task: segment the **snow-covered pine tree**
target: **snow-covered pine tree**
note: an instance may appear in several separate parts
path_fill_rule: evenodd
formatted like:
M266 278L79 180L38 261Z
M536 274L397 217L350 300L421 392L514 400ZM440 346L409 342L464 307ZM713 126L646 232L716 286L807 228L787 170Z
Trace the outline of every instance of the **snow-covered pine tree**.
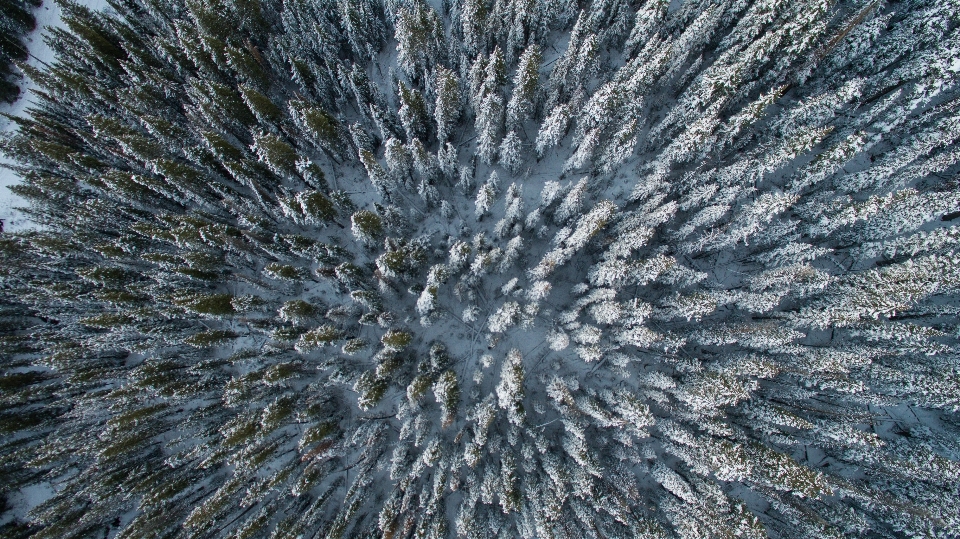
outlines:
M542 54L540 48L534 43L528 47L519 58L515 76L513 80L513 90L510 100L507 105L507 126L514 129L533 116L536 111L539 99L539 91L540 65L542 61Z
M442 144L448 140L462 113L461 93L458 79L452 71L439 66L437 72L435 85L436 99L434 110L434 115L437 126L437 139Z
M400 106L398 113L402 124L406 132L408 140L418 139L423 140L427 140L431 124L427 107L423 95L415 89L409 89L402 81L398 81L398 93Z
M404 74L414 80L429 76L434 67L444 62L447 48L444 41L444 26L438 14L422 0L417 0L398 9L395 25L395 35L397 42L397 62Z

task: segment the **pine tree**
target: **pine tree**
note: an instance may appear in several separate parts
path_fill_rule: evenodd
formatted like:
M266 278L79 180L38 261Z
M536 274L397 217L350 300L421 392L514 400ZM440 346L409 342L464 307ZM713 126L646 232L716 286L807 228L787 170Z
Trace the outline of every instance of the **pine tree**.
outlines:
M515 174L519 171L523 161L522 157L523 153L519 136L514 131L510 131L504 138L501 143L500 147L498 151L500 163L511 172Z
M477 153L484 163L492 164L497 158L502 135L502 127L504 120L504 111L502 99L498 94L493 94L483 97L476 120L477 138Z
M282 122L284 118L283 111L267 96L248 85L240 85L240 92L246 107L252 112L259 122L271 127L275 130Z
M390 192L393 188L395 184L384 169L377 161L373 154L365 150L360 150L360 159L366 170L368 177L379 195L385 200L390 201Z
M665 0L658 0L653 2L645 3L640 10L637 11L634 22L625 46L628 51L635 53L644 47L651 38L662 30L668 11L669 3Z
M501 376L501 381L496 390L499 406L507 412L507 417L511 424L519 426L523 424L525 417L525 412L523 404L524 394L524 373L522 357L518 349L513 349L508 354L503 363L503 370Z
M385 26L381 17L382 9L377 2L370 0L340 0L337 4L337 8L340 14L341 23L354 55L359 59L374 59L385 40Z
M481 218L490 211L495 199L498 187L498 178L495 171L484 184L480 188L477 193L475 202L476 210L476 217Z
M320 108L312 107L303 101L293 101L288 104L293 119L315 144L334 160L344 157L348 146L345 141L346 133L337 120Z
M351 216L352 227L352 231L355 237L367 245L372 245L383 233L383 226L382 221L378 215L367 210L360 210Z
M12 104L19 96L20 90L15 81L20 77L13 68L13 63L25 61L28 56L27 46L23 42L23 36L32 31L36 26L36 20L30 9L32 2L16 2L12 1L4 3L2 7L3 19L2 28L6 38L0 41L0 100Z
M563 138L567 133L570 123L571 108L567 105L560 105L551 112L551 113L543 122L538 133L535 144L538 156L542 157L548 148L558 145Z
M380 142L368 132L358 123L354 123L350 125L349 130L354 147L359 151L375 152Z
M410 185L413 178L413 157L407 147L396 138L390 138L385 145L385 157L387 165L393 180L397 184Z
M554 220L559 224L564 224L573 217L579 214L582 208L583 198L587 189L587 179L583 178L567 193L554 215Z
M513 83L513 93L507 107L507 126L515 128L531 118L537 107L539 86L539 71L542 60L542 54L538 46L534 44L527 48L520 57Z
M459 82L454 73L440 66L437 70L435 87L437 96L434 108L434 115L437 126L437 139L442 144L448 140L460 117L462 110Z
M546 110L553 110L558 106L577 96L582 95L587 83L599 66L597 57L599 46L597 37L590 29L585 12L581 12L571 33L567 49L556 62L550 76L548 96L546 102Z
M481 0L465 0L459 3L458 8L460 23L460 32L463 37L463 45L467 53L472 56L482 53L486 47L487 41L487 37L485 33L487 22L488 12L487 3Z
M396 21L396 31L395 36L398 42L398 64L403 72L412 79L418 79L429 76L430 72L445 59L446 47L444 40L444 30L443 25L438 14L421 0L417 0L410 5L399 9Z
M419 139L420 140L427 140L430 126L430 122L425 100L420 92L414 89L408 89L402 82L398 82L400 103L399 116L409 140Z

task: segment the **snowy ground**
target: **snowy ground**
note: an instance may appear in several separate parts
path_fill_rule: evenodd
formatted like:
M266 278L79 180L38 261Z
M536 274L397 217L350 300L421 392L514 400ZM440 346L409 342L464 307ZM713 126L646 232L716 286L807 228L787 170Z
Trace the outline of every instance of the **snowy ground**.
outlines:
M60 7L52 0L45 0L42 6L35 11L37 22L37 30L25 37L25 43L29 51L28 63L33 66L39 66L53 61L53 52L46 42L45 37L49 35L49 29L63 26ZM5 230L11 231L27 229L33 224L14 208L24 205L24 201L7 189L20 181L19 175L7 168L0 167L0 218L5 222ZM27 116L29 108L33 105L33 82L27 79L20 80L21 98L12 104L0 103L0 112L16 116ZM98 10L107 7L107 0L79 0L80 4ZM15 129L14 123L0 115L0 133L7 134ZM0 166L10 162L0 154Z

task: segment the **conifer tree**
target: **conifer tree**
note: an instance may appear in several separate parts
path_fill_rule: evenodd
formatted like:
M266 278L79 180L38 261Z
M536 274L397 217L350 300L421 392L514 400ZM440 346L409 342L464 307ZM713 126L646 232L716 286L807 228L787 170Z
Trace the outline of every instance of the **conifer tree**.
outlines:
M539 71L542 60L542 55L538 46L534 44L527 48L520 57L513 81L513 92L507 107L507 125L514 128L518 126L531 117L536 110L538 100L539 82Z
M27 60L28 56L28 49L22 38L36 27L36 19L31 10L40 5L32 1L9 1L0 6L0 11L3 15L0 27L5 37L0 42L0 100L11 104L20 96L20 89L15 82L20 76L13 64Z
M413 79L418 79L429 76L434 67L444 62L446 50L443 24L438 14L421 0L417 0L409 5L399 9L396 21L396 38L398 42L398 63L404 74Z
M437 95L434 110L434 115L437 126L437 139L442 144L448 140L462 112L461 93L458 80L454 73L440 66L437 70L437 77L435 85Z
M506 168L515 174L519 171L523 161L523 150L519 137L515 131L510 131L503 139L498 150L500 163Z
M398 113L409 140L419 139L426 140L428 136L430 124L426 103L422 95L416 89L408 89L401 80L399 83L399 89L400 107Z

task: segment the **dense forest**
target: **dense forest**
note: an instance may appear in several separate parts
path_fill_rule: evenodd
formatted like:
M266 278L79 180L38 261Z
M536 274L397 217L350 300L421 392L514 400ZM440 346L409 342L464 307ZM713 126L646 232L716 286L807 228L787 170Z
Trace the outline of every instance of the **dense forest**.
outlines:
M61 0L65 26L51 34L57 60L43 70L20 64L38 89L32 106L0 148L13 161L33 229L0 235L0 535L7 538L699 538L958 537L960 522L960 0L111 0L103 13Z
M0 102L11 103L15 101L21 93L17 81L22 77L13 63L26 60L28 56L28 50L23 41L24 36L36 28L36 19L32 12L33 8L38 7L41 0L0 0Z

